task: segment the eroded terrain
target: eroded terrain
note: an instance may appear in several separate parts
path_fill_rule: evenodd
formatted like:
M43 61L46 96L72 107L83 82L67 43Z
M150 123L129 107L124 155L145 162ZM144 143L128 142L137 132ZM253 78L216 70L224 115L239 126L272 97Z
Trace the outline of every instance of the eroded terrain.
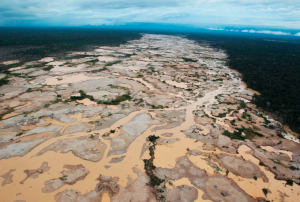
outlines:
M178 202L207 201L291 201L298 201L300 192L300 150L299 141L293 134L286 131L281 123L275 121L250 102L255 92L244 85L238 72L229 69L226 65L226 52L212 48L207 44L198 44L183 37L145 34L140 40L131 41L119 47L98 47L92 52L72 52L64 58L48 58L11 69L7 72L9 83L0 87L1 97L0 120L0 201L6 202L19 201L33 202L48 201L66 202L125 201L174 201Z

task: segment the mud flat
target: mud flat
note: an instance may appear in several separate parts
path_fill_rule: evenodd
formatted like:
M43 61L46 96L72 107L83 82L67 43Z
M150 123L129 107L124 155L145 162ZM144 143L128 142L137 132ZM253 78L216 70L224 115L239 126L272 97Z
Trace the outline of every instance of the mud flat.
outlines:
M46 66L34 68L17 67L8 71L22 74L10 74L10 84L1 86L1 90L0 151L0 202L15 201L39 202L44 201L69 202L118 201L122 202L133 201L176 201L180 202L205 201L243 201L248 202L282 201L291 202L298 201L300 192L300 150L299 141L293 136L291 131L285 131L279 123L269 119L267 115L250 102L254 93L244 85L238 72L229 69L223 59L227 57L224 51L211 48L206 44L202 45L178 36L144 34L140 40L130 41L119 47L97 47L94 51L70 53L66 60L55 58L45 58L32 64L44 62ZM83 96L76 100L70 96ZM54 68L43 70L52 64ZM79 55L79 59L70 58Z

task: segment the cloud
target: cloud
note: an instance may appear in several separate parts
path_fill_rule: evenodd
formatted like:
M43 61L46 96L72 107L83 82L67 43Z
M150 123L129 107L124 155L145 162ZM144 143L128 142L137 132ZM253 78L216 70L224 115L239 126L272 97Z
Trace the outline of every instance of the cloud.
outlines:
M300 32L299 32L294 35L296 36L300 36Z
M238 32L241 30L236 30L232 29L228 30L228 29L225 31Z
M256 33L256 31L252 29L250 30L243 30L240 32L247 32L252 33Z
M211 30L225 30L218 27L236 27L240 26L247 27L266 27L263 29L280 28L285 28L300 29L300 5L299 0L215 0L208 1L204 0L144 0L140 1L136 0L68 0L64 1L60 0L11 0L7 1L3 0L0 3L0 26L13 26L15 22L22 24L22 22L35 21L39 24L53 26L102 25L108 23L112 25L136 23L157 23L180 24L197 27L208 28ZM238 30L228 30L233 32Z
M242 30L241 32L255 33L266 34L281 35L290 35L292 34L288 32L278 31L273 31L267 30L257 31L252 29L250 30Z
M259 9L262 11L273 11L273 9L269 7L269 8L264 9L266 8Z
M206 28L209 30L214 30L223 31L225 29L221 28Z

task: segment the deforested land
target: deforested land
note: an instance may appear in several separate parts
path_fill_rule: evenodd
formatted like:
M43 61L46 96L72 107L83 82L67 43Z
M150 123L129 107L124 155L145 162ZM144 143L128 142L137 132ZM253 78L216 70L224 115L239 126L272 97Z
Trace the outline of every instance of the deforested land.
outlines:
M20 63L16 61L4 61L3 65L5 70L1 76L0 166L0 175L2 182L0 189L1 201L55 201L59 202L78 201L200 201L298 201L300 190L300 149L298 135L284 127L288 119L281 122L272 117L278 114L273 110L272 98L265 107L262 100L267 98L264 90L258 91L251 83L255 78L244 69L256 59L249 60L249 52L236 51L245 56L245 65L234 65L240 60L234 52L238 47L232 42L232 49L226 47L226 42L216 39L214 43L207 37L197 38L191 35L186 36L137 33L132 38L118 43L101 45L93 44L93 48L66 52L57 56L50 54L38 59Z

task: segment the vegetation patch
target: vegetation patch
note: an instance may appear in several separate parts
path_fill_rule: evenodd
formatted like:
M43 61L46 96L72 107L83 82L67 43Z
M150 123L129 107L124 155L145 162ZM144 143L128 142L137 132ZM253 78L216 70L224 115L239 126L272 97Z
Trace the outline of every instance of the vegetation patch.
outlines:
M65 175L59 178L62 182L63 181L67 180L67 175Z
M152 109L162 109L165 108L161 105L151 105Z
M152 144L149 148L150 155L150 159L144 159L144 168L146 172L146 174L150 177L150 181L149 185L152 187L152 192L155 196L158 201L164 201L165 198L163 194L164 192L164 187L160 186L165 180L158 178L154 173L155 168L156 168L153 163L154 158L155 160L154 152L156 144L156 140L160 137L153 135L150 136L146 139L152 143Z
M220 117L221 118L226 117L226 114L228 113L220 113L215 117Z
M265 166L265 165L261 160L259 163L260 166Z
M183 57L182 59L186 62L196 62L198 61L190 58L187 58Z
M4 77L0 79L0 86L4 85L9 83L8 77L9 78L7 75L5 76Z
M268 192L268 190L264 188L263 190L262 188L263 193L267 196Z
M226 136L227 136L232 139L245 140L246 138L242 136L242 132L240 131L235 131L232 133L231 133L227 130L225 130L222 134Z
M121 86L111 84L107 85L114 89L121 89L125 90L128 88Z
M117 61L110 62L105 65L105 67L107 67L111 66L115 64L117 64L123 62L119 60Z
M293 180L289 179L286 181L286 185L294 186L293 185Z
M100 62L99 61L98 59L93 59L95 60L86 61L85 64L92 65L92 66L95 65L96 62Z
M128 58L134 55L138 55L135 53L131 54L125 54L125 57Z
M98 103L99 104L115 105L117 105L121 102L128 100L130 100L133 98L128 94L124 94L121 96L117 96L114 100L106 101L99 100Z
M80 96L72 96L69 98L73 101L78 100L82 100L86 98L91 99L89 100L94 101L95 100L93 96L89 95L87 95L84 91L80 90L79 89Z
M52 69L53 68L55 67L52 65L48 65L47 67L43 68L43 70L48 71Z
M254 138L256 136L263 137L264 135L260 133L255 131L251 128L246 128L242 126L242 128L235 128L239 131L233 131L235 132L231 133L227 130L222 133L222 134L231 138L232 139L237 139L241 140L250 139ZM242 132L244 132L245 136L242 136ZM230 122L234 124L236 122Z
M153 145L157 142L155 141L161 137L158 136L152 135L148 137L147 140L148 141L152 142L153 144Z
M24 133L21 132L21 133L16 134L16 136L20 136Z

